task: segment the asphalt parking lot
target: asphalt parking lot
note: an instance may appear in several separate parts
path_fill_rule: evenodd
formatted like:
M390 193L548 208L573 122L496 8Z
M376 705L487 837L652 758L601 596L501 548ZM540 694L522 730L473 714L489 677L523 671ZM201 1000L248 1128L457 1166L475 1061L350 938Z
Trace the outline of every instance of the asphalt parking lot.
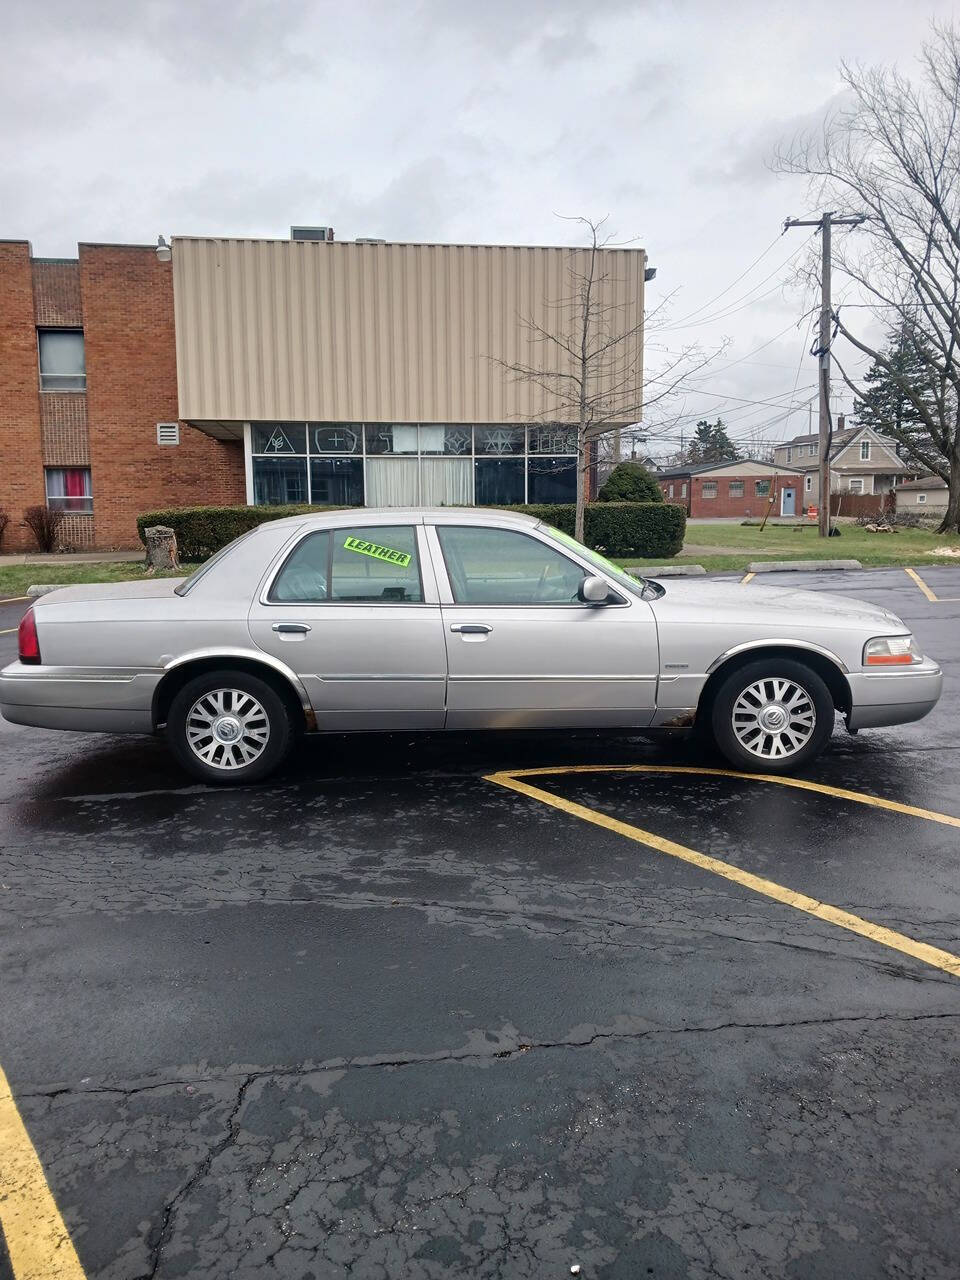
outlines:
M428 1280L438 1277L627 1277L953 1277L960 1273L960 1062L960 972L960 824L960 750L960 568L930 568L918 582L899 569L775 579L874 600L901 614L946 672L944 699L925 722L848 737L842 729L799 788L731 776L690 747L591 735L313 739L278 781L231 793L186 780L159 742L0 727L0 1069L0 1224L0 1277L18 1280L139 1280L154 1277ZM0 660L13 657L20 601L0 606ZM878 808L838 789L887 801Z

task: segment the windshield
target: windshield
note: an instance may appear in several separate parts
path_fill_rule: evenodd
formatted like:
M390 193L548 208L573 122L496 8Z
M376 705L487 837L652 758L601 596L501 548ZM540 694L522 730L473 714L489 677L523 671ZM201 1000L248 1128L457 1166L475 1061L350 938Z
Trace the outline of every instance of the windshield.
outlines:
M632 594L642 597L643 581L626 573L620 567L597 552L588 548L567 534L551 526L545 524L541 526L559 541L577 552L579 556L603 571L605 575L612 578L621 586Z

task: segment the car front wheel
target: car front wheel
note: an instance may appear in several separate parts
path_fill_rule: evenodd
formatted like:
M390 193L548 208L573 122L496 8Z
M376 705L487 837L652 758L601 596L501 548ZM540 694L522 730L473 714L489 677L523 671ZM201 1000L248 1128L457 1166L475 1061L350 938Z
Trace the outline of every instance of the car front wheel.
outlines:
M728 761L737 768L754 772L785 773L800 767L814 758L823 750L833 731L835 716L833 699L823 679L804 663L788 660L771 659L756 661L740 668L727 677L718 689L712 707L711 724L716 745Z
M243 672L222 671L205 674L188 682L174 697L167 717L167 736L172 751L182 766L194 776L206 782L223 785L235 785L259 781L274 771L287 755L293 736L290 713L282 698L265 681Z

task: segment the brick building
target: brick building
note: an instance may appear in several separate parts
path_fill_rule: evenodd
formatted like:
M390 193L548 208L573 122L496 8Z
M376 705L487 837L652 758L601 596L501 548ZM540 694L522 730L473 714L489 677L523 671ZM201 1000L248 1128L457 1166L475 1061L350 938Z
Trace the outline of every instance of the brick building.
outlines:
M0 243L0 431L4 464L0 480L0 505L10 517L2 543L3 551L34 549L35 542L22 517L27 506L50 504L67 512L60 536L65 547L102 548L137 546L136 514L152 506L244 501L243 448L179 426L172 269L151 246L80 244L76 260L33 258L28 241L4 241Z
M750 458L722 463L669 469L657 472L655 477L660 485L665 500L683 505L692 518L757 517L767 513L777 516L802 515L801 477L767 463Z
M34 259L26 241L0 241L0 430L6 465L0 477L0 505L10 517L2 549L30 549L35 543L22 513L42 503L66 512L61 538L65 546L102 549L138 545L136 516L157 507L238 503L399 506L565 502L576 497L577 432L550 401L550 378L563 379L568 358L561 346L543 345L543 379L517 380L504 369L529 359L531 325L565 324L551 299L564 295L570 272L587 268L587 250L553 247L342 242L307 228L292 230L290 240L175 238L171 247L80 244L76 260ZM638 249L604 249L602 301L622 313L629 342L614 373L641 368L645 252Z

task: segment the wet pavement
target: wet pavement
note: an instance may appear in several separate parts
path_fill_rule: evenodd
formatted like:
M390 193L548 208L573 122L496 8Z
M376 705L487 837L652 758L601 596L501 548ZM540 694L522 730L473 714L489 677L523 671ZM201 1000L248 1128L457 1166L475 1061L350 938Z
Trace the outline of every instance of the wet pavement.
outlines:
M572 735L313 739L276 782L223 792L185 780L159 741L0 728L0 1061L88 1280L160 1277L412 1280L455 1277L588 1277L956 1277L958 1266L960 980L941 970L486 780L488 773L544 765L717 763L678 743L657 748L630 736ZM730 777L614 772L550 775L546 790L948 951L960 954L960 829L830 796ZM836 738L805 779L960 816L960 569L923 569L933 602L900 569L775 579L871 599L900 613L945 668L945 696L921 724ZM2 631L24 606L0 605ZM13 655L15 636L0 634L0 659Z

